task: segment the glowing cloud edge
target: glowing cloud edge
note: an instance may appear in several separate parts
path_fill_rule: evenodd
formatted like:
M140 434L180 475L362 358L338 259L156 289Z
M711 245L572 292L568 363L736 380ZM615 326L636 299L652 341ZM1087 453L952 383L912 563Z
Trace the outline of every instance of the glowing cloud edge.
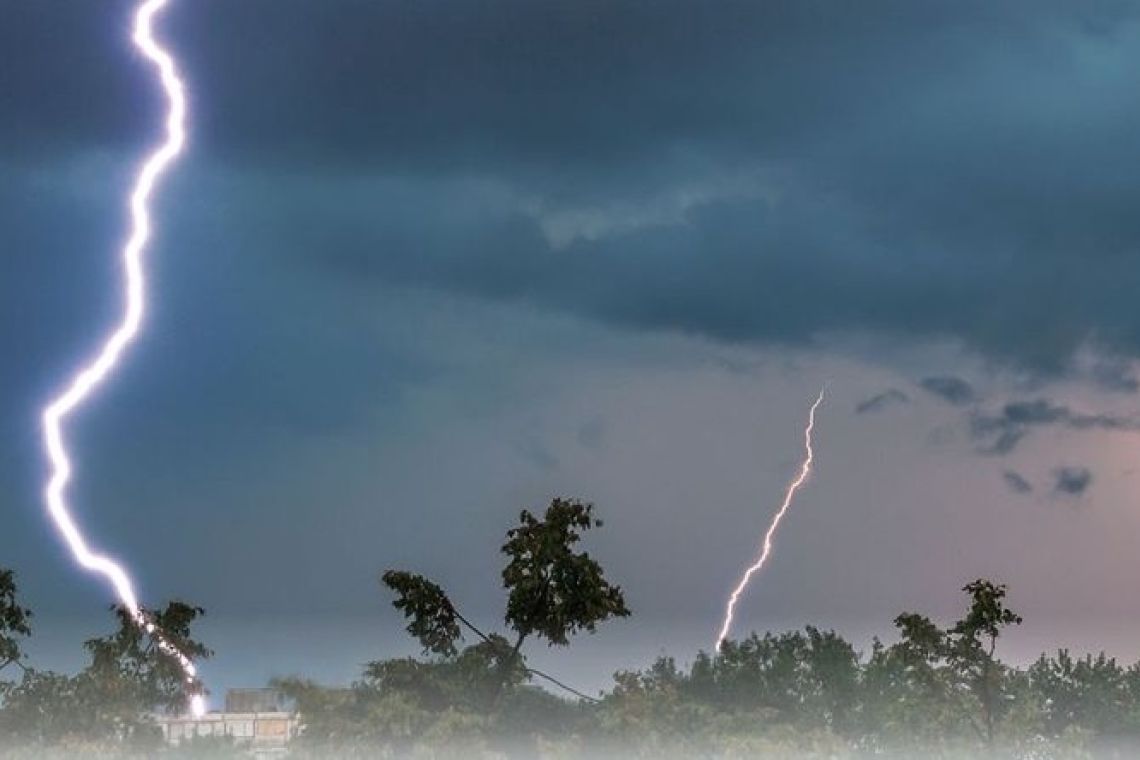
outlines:
M789 483L782 505L773 518L764 536L760 556L752 565L748 567L730 596L726 606L724 619L715 643L714 650L718 653L728 635L734 620L735 610L741 596L755 573L762 569L767 562L773 549L773 539L780 524L794 501L796 494L809 478L814 460L813 435L817 412L824 400L828 386L826 383L810 408L808 422L805 431L805 458L801 466L798 476Z
M173 56L153 38L153 18L168 5L169 0L146 0L135 9L132 42L156 69L168 102L164 142L148 155L137 174L129 202L131 232L122 250L122 261L126 290L123 317L92 360L77 371L66 390L50 402L42 414L44 445L51 467L51 475L44 492L44 499L53 522L79 565L106 578L136 624L154 637L160 649L178 661L190 685L197 683L197 671L192 661L160 635L143 613L130 578L122 566L109 557L95 552L89 547L68 507L65 493L73 472L63 433L64 422L103 382L117 366L123 353L139 334L145 312L146 279L141 259L152 232L148 203L159 180L167 168L182 153L186 140L185 124L187 109L185 87L179 76ZM205 703L201 693L191 696L191 711L197 716L205 712Z

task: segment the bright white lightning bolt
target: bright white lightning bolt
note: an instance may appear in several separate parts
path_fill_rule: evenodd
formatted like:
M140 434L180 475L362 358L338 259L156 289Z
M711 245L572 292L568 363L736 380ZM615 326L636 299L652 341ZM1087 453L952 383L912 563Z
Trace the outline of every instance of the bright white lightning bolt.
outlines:
M762 569L767 562L773 547L773 538L781 522L794 500L796 494L810 476L814 459L813 434L817 411L823 402L827 388L825 384L810 409L808 423L805 429L805 457L798 475L788 486L782 505L773 518L764 536L760 556L745 572L729 598L726 608L723 623L716 640L715 649L718 653L732 626L736 606L741 595L755 573Z
M119 600L137 624L153 636L162 650L178 661L190 686L197 685L197 672L191 660L161 636L140 608L136 594L127 572L111 558L94 552L88 545L70 512L66 499L66 488L71 478L72 468L63 436L63 424L73 411L80 407L116 367L124 351L138 336L144 314L146 283L141 259L152 232L148 204L157 183L167 168L182 151L185 143L185 120L187 108L184 85L180 78L172 55L155 40L153 34L153 19L167 4L168 0L145 0L135 11L132 39L134 44L156 69L168 102L165 141L146 158L137 175L129 201L131 232L122 250L126 292L123 317L92 360L78 370L64 393L53 400L43 411L42 421L45 446L52 470L44 495L52 519L78 563L84 568L104 576L112 585ZM205 712L204 697L196 693L191 697L191 710L196 716Z

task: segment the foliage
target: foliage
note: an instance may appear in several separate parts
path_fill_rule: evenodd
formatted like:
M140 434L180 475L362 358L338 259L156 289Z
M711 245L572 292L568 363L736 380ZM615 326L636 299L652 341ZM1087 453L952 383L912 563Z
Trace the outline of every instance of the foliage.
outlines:
M158 710L169 713L185 712L190 696L186 687L185 677L178 660L160 650L159 641L164 640L193 661L207 660L213 654L208 648L191 638L190 625L204 613L204 609L173 600L161 611L143 613L156 630L152 633L141 630L124 607L116 606L110 608L118 621L118 630L107 636L89 640L84 645L92 659L85 673L91 680L102 710L126 720L132 715L145 710Z
M153 755L162 739L150 716L154 711L184 711L188 697L184 676L177 662L157 646L158 634L196 661L210 656L210 651L191 637L191 623L204 612L199 608L175 601L159 612L144 612L155 628L154 634L140 631L125 608L111 607L118 627L112 634L85 642L90 662L80 673L69 675L25 667L22 679L6 688L0 713L0 737L8 744L37 748L37 753L53 748L78 756L98 756L102 753Z
M425 652L460 661L455 665L478 663L474 671L479 673L481 703L493 708L508 688L515 687L532 675L545 675L526 667L520 648L529 637L543 638L551 645L567 646L570 636L580 631L595 632L598 624L610 618L629 616L621 588L609 583L600 564L587 553L574 551L584 531L603 525L593 514L593 506L574 500L554 498L541 520L526 509L521 512L518 526L508 531L501 552L509 559L501 575L507 594L505 621L515 636L513 643L498 633L486 634L462 615L439 585L419 575L391 569L383 574L380 580L397 595L392 604L410 620L406 630L419 641ZM456 644L462 637L461 624L482 641L460 655ZM443 667L449 663L437 662L433 667Z
M629 615L621 589L606 581L601 565L584 552L576 553L572 549L581 539L581 532L603 524L593 516L593 506L576 501L555 498L541 520L526 510L521 511L519 526L508 531L507 540L501 550L510 560L502 572L503 584L508 591L506 621L521 639L533 635L544 638L552 645L567 646L569 636L580 630L595 632L597 624L612 617L624 617Z
M480 631L461 615L440 587L422 577L393 570L384 576L429 659L400 658L370 662L352 686L329 689L300 678L279 679L274 684L294 700L302 719L302 733L289 751L292 758L689 758L783 758L839 760L984 757L1023 760L1082 760L1135 757L1140 746L1140 665L1126 667L1104 654L1075 656L1063 649L1018 669L997 659L999 637L1022 619L1006 605L1006 587L982 579L964 586L967 603L962 619L945 626L915 611L896 616L894 642L874 641L863 654L837 633L812 627L727 641L717 654L700 652L686 665L664 655L642 670L619 671L600 700L574 699L536 687L518 646L530 636L554 644L626 610L618 588L609 585L594 561L574 548L583 530L597 525L586 505L556 500L542 520L526 514L507 536L505 586L523 606L505 614L512 638ZM174 749L164 748L150 717L155 710L182 710L186 696L180 672L121 608L114 608L118 628L110 635L87 642L90 664L75 676L41 671L22 663L23 677L7 686L0 703L0 760L65 757L237 757L241 750L226 740L207 739ZM149 616L166 637L198 660L211 654L191 634L201 609L176 602ZM17 638L27 636L27 611L5 631ZM479 637L473 645L459 646L464 629ZM15 605L14 583L10 576L6 604ZM540 615L526 604L548 606L550 614Z
M456 643L461 637L456 611L441 587L421 576L403 571L389 570L382 575L382 582L397 593L397 598L393 603L394 607L402 612L410 621L406 630L421 643L425 651L439 655L455 656L457 650Z
M22 656L20 645L20 640L31 635L30 621L32 617L31 611L18 604L15 575L13 571L0 568L0 671L13 664L18 664Z

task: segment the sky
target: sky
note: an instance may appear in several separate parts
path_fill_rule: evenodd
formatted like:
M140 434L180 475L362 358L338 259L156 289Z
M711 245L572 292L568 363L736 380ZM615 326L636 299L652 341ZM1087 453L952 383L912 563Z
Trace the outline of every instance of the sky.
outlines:
M471 615L489 626L502 619L498 546L517 513L563 495L593 502L606 523L587 544L625 591L634 614L563 651L534 650L538 663L600 689L614 669L711 646L727 594L750 559L801 453L804 417L821 384L832 383L817 427L817 470L781 528L772 560L738 608L739 631L819 623L866 641L906 608L948 619L961 607L960 586L980 575L1006 582L1026 622L1007 645L1015 658L1062 644L1140 659L1136 486L1140 336L1140 174L1140 5L1096 0L968 2L539 1L175 0L158 27L190 83L190 149L161 189L149 266L152 301L143 339L73 427L76 513L94 541L128 563L148 604L181 597L208 609L202 635L218 654L203 672L215 691L291 672L347 683L367 659L416 653L376 578L392 566L436 577ZM129 46L130 3L0 0L0 251L0 517L0 565L14 568L38 622L33 654L52 667L78 667L82 640L108 630L110 590L73 567L42 511L38 411L118 315L116 251L126 223L122 200L143 152L157 139L163 104L147 65Z

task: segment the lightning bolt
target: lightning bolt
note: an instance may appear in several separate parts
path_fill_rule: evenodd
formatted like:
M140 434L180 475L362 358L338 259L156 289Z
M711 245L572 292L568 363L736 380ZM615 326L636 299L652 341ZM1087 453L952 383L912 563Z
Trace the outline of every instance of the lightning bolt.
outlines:
M760 554L755 563L748 567L730 596L726 606L724 619L715 644L715 651L719 652L732 626L736 606L741 595L749 583L753 575L762 569L769 559L773 546L773 538L780 524L793 502L797 492L807 481L811 473L814 460L813 435L817 411L823 402L827 388L826 384L810 408L808 422L805 431L805 455L798 476L789 483L781 506L774 516L764 536Z
M145 310L146 284L142 258L151 235L150 200L161 177L183 150L186 139L185 123L187 108L184 84L180 78L174 58L153 36L153 19L168 5L168 0L144 0L135 11L132 38L134 44L155 69L168 102L164 141L147 156L137 174L129 200L130 233L122 249L121 257L125 284L125 299L122 319L89 362L78 369L64 392L49 403L42 415L44 446L51 465L51 474L43 495L52 520L80 567L105 577L113 587L120 602L137 625L153 637L160 649L179 663L191 690L200 691L195 667L192 661L162 636L140 607L132 582L125 569L112 558L96 552L88 545L70 511L65 494L73 472L63 432L65 422L94 392L116 368L124 352L139 334ZM196 692L191 699L191 710L197 716L205 711L204 698Z

